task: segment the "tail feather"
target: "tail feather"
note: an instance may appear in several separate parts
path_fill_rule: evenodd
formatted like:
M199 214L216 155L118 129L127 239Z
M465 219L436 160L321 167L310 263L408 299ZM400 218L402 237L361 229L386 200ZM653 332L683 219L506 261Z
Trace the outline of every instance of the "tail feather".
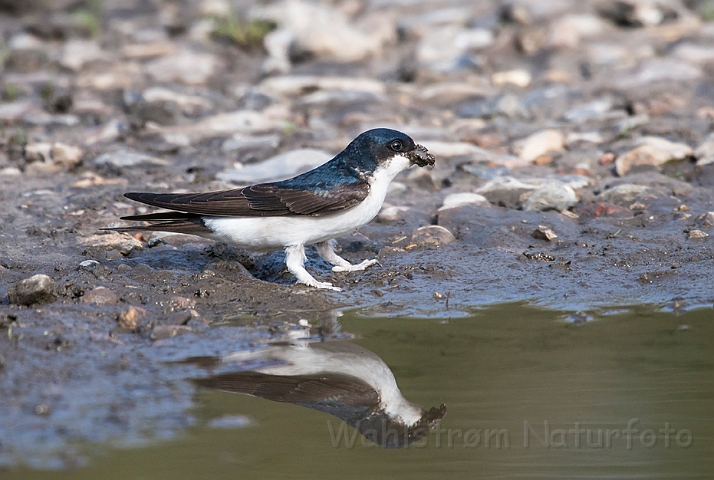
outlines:
M121 217L122 220L141 221L150 221L167 220L147 225L137 225L121 227L103 228L103 230L122 232L143 231L160 231L174 233L192 234L202 236L212 232L204 223L201 216L193 214L171 211L140 215Z

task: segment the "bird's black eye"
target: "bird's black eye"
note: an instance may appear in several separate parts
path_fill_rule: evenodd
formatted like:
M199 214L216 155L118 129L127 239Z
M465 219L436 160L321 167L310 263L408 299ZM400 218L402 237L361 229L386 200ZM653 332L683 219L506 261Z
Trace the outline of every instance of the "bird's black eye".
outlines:
M401 151L403 149L403 145L402 141L397 139L392 141L389 146L390 149L397 152Z

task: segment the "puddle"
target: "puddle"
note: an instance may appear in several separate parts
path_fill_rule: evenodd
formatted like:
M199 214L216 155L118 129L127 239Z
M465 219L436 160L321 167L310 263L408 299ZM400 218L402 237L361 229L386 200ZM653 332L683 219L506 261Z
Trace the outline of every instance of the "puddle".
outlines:
M453 477L504 478L711 478L714 471L714 316L712 309L697 309L680 315L644 309L586 314L580 322L565 314L511 304L485 308L470 316L449 319L371 318L349 311L339 320L343 330L358 337L313 343L297 341L222 358L220 362L204 357L199 369L206 373L198 383L227 390L251 392L262 398L201 387L195 397L194 424L172 440L140 448L114 450L89 445L89 463L71 472L73 478L169 479L192 478L429 478L445 473ZM398 408L374 413L372 386L379 378L388 384L392 374L400 390L392 393L397 402L427 414L429 429L409 439L402 448L381 448L339 419L389 418ZM2 472L5 479L50 479L67 477L67 472L19 469ZM332 373L320 375L320 362Z

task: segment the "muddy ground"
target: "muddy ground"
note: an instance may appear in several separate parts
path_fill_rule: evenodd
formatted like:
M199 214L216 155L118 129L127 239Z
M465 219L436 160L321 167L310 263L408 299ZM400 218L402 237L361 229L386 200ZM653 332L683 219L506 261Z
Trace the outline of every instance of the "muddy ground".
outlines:
M424 1L407 8L399 2L293 2L290 17L228 2L189 2L181 8L170 2L104 2L102 7L58 1L48 7L0 2L0 29L4 43L0 116L0 390L0 466L21 463L60 468L80 461L73 443L112 440L125 444L165 437L189 424L192 388L182 381L189 372L159 363L186 355L217 354L275 337L305 318L319 324L320 312L355 307L370 315L458 316L486 304L521 301L556 309L596 313L616 307L650 304L676 311L714 305L714 32L710 2L547 2L494 2ZM360 132L376 126L399 128L437 154L437 167L400 174L379 218L339 242L339 252L351 262L376 257L380 264L362 273L335 273L311 251L307 268L320 280L334 282L343 292L320 291L297 285L284 268L282 251L262 256L195 237L107 233L100 228L123 225L118 217L146 211L121 196L126 191L209 191L274 178L294 167L295 158L279 159L273 173L252 178L251 168L278 154L308 147L335 154ZM40 273L52 279L36 299L13 295L20 282ZM314 29L327 34L311 36L294 19L314 15ZM352 50L331 44L331 28L341 30ZM242 35L257 24L255 37Z

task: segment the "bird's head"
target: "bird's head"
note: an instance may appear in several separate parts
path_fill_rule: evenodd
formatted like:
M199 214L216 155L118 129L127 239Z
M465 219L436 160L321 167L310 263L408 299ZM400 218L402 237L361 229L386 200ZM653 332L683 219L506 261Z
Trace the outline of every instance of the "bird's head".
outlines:
M374 163L373 169L390 163L397 157L401 157L407 160L404 167L415 165L422 167L435 165L435 157L426 150L422 145L416 144L412 138L405 134L396 130L381 128L366 131L360 135L348 146L346 150L351 158L363 157L368 156L370 161Z

